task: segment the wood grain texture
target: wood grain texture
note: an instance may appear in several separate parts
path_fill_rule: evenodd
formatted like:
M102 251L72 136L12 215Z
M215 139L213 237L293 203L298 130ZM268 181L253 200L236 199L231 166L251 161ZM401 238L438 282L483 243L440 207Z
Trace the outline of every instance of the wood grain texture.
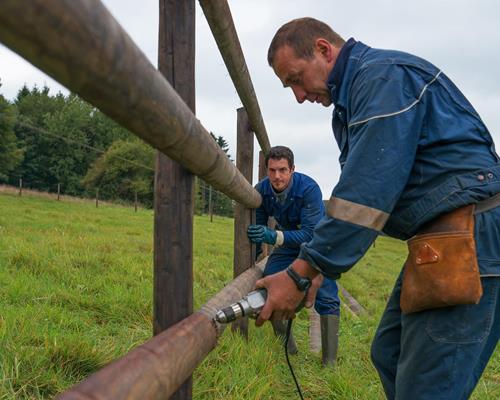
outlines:
M154 260L153 331L155 336L193 313L193 252L194 176L179 163L158 152L156 161L155 180ZM159 31L158 68L189 107L195 114L195 0L159 0ZM188 400L192 398L192 377L190 376L171 396L171 400Z

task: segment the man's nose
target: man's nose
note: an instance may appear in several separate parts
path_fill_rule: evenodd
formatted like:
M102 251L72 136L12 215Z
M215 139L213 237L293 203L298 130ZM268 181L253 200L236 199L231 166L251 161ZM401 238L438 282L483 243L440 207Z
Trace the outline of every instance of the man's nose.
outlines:
M295 96L298 103L302 104L306 99L307 93L300 87L296 86L292 86L291 88Z

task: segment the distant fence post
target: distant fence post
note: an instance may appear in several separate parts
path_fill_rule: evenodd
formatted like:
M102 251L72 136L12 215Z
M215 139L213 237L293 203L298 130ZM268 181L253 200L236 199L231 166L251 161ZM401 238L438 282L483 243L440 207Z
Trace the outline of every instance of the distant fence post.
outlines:
M95 199L96 208L98 208L99 202L99 188L97 188L96 191L96 201Z
M60 183L58 183L57 188L57 201L60 201Z
M137 207L138 207L137 203L138 203L137 191L135 191L134 196L134 204L135 212L137 212Z
M19 193L18 191L19 196L22 196L22 178L20 178L19 181Z
M210 184L209 191L209 208L210 222L213 222L213 197L212 193L213 189L211 185Z
M153 333L156 335L190 315L193 310L193 290L192 286L193 268L193 225L194 203L194 179L192 174L179 164L163 154L158 153L156 161L155 182L154 258L153 325ZM194 60L195 56L195 0L159 0L159 33L158 68L194 114L195 110ZM192 398L192 377L189 377L169 399L183 400Z
M234 278L242 273L250 266L254 264L255 258L255 253L252 245L247 236L247 227L251 224L253 220L254 211L237 202L234 211ZM236 165L238 169L247 180L252 183L254 143L254 136L250 128L247 112L244 108L237 109L237 146ZM244 318L234 322L232 326L232 331L237 331L246 338L248 338L248 318Z

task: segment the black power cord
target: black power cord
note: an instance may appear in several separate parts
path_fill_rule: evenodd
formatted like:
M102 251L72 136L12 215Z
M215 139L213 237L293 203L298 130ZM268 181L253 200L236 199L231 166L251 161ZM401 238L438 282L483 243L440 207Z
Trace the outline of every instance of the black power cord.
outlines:
M286 360L290 370L292 376L296 386L296 388L301 400L304 400L300 386L293 370L293 368L290 362L288 352L288 344L291 333L292 324L293 320L289 319L287 324L285 341L284 345Z

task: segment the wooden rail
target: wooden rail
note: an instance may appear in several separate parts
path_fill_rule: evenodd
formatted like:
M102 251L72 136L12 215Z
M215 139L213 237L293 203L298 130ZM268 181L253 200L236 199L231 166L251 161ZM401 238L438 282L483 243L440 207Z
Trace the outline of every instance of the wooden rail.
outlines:
M265 155L268 153L270 148L270 144L259 105L241 47L236 31L228 4L226 0L199 0L199 1L225 63L241 101L248 115L251 127L255 134L261 148Z
M256 280L260 278L267 259L264 259L255 266L248 269L236 278L203 306L200 310L131 351L126 355L110 364L92 375L84 381L58 396L58 400L115 400L146 399L157 400L169 398L177 389L192 373L196 367L216 345L218 336L223 332L225 325L219 324L212 320L217 310L238 300L254 288Z
M212 185L218 190L250 208L257 208L261 202L260 194L247 182L197 119L193 113L163 76L151 63L100 1L96 0L1 0L0 5L0 42L16 52L151 145Z

